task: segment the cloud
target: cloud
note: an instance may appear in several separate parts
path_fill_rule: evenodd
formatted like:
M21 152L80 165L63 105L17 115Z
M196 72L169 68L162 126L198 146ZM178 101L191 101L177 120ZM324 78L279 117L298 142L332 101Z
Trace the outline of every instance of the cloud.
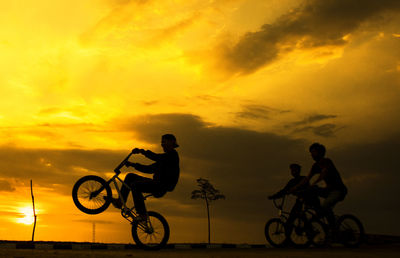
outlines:
M320 124L320 122L331 119L337 118L337 115L321 114L315 114L306 117L301 120L292 122L288 124L284 125L284 128L290 130L292 134L307 133L311 132L313 135L325 137L334 137L336 132L342 128L332 123L326 123Z
M6 180L0 180L0 192L2 191L11 192L15 191L15 187L14 187Z
M162 134L170 132L175 134L180 145L178 149L181 157L181 172L182 176L176 189L173 193L169 193L165 198L173 198L186 205L202 206L197 202L190 199L190 194L197 186L195 179L201 177L207 178L228 198L217 205L223 207L221 216L230 216L239 219L239 217L258 217L258 211L265 211L265 207L260 208L258 200L265 198L267 194L280 187L275 184L275 178L282 170L286 178L287 167L291 162L301 160L303 156L304 141L292 139L269 133L262 133L243 129L227 127L220 127L203 121L200 117L188 114L163 114L159 115L132 117L130 124L125 124L123 129L135 132L135 136L141 140L154 144L158 144ZM243 211L233 215L231 210L236 208ZM189 214L193 212L186 210Z
M65 193L70 194L72 187L76 180L85 175L90 174L102 174L106 172L112 172L113 168L123 159L126 154L121 152L108 150L79 150L75 149L65 150L37 149L26 149L7 147L2 147L0 150L0 177L6 179L16 179L20 182L28 184L30 179L39 186L54 189L61 193ZM12 190L12 186L7 186L6 182L0 182L0 188Z
M181 12L177 11L178 6L176 4L167 2L158 2L150 0L109 0L110 11L105 15L91 28L85 31L80 37L80 42L84 45L94 43L99 43L114 47L116 43L121 48L130 48L134 45L143 48L159 47L161 43L174 38L179 35L198 21L202 16L200 10L189 14L184 7Z
M400 2L396 0L385 0L381 1L369 0L360 2L356 0L329 0L325 1L313 0L306 0L297 8L282 16L274 22L270 24L264 24L259 30L247 33L235 44L230 46L228 43L222 43L220 48L222 65L233 74L246 74L254 72L262 67L271 63L287 53L297 49L305 49L330 46L342 46L347 44L346 36L355 31L364 23L387 11L398 12L400 9Z
M317 126L307 126L298 128L292 131L294 132L291 133L296 134L304 132L310 132L317 136L328 137L334 137L337 130L341 129L339 128L334 124L327 123L329 124L324 124Z
M258 105L252 104L250 105L245 105L242 107L242 111L235 113L236 118L247 119L251 119L255 120L262 119L270 119L270 116L277 113L286 113L291 111L285 110L280 110L266 106L262 105Z
M321 121L332 118L336 118L338 116L334 115L317 114L306 117L302 120L294 122L287 126L288 127L293 127L310 124L312 123Z
M192 158L199 158L207 160L229 161L239 159L245 159L250 160L254 158L264 160L267 155L277 156L275 149L282 146L289 148L301 144L302 141L294 140L271 133L262 133L238 128L217 126L203 121L200 117L188 114L162 114L160 115L132 117L131 124L125 124L125 130L133 130L141 140L151 143L158 143L162 134L169 132L173 132L177 137L179 142L184 142L185 154ZM268 152L260 152L261 148ZM289 155L294 153L289 150Z
M320 114L314 114L316 115L311 115L301 120L297 121L284 125L284 129L290 129L292 134L296 134L300 133L309 132L317 136L328 137L334 137L336 132L342 128L337 126L337 125L332 123L328 123L318 124L321 122L330 119L338 118L336 115Z
M157 30L156 31L156 35L147 42L146 43L153 46L162 42L167 39L173 38L181 33L186 29L190 27L199 19L201 15L198 13L194 13L191 17L183 19L167 27Z

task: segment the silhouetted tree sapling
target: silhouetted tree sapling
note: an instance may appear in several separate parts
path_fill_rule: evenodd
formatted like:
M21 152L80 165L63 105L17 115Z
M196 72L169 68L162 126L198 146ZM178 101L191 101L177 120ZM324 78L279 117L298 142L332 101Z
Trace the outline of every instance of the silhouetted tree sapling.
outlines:
M192 195L191 198L194 199L198 199L200 198L205 200L207 210L208 226L208 242L210 245L210 215L209 208L210 202L220 199L225 199L225 195L221 194L219 190L215 189L213 185L209 182L209 180L201 178L199 178L196 180L200 189L201 190L196 190L192 191Z

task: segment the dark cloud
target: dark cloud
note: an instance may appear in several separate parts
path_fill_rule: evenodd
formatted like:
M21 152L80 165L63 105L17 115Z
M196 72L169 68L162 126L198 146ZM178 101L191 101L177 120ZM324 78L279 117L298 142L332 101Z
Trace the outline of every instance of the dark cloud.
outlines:
M302 5L277 19L274 23L263 25L258 31L246 33L235 45L231 46L224 45L222 48L224 54L223 59L227 68L232 74L239 73L245 74L253 72L265 65L269 64L282 55L297 48L311 48L323 46L338 46L346 44L345 36L359 28L361 24L376 17L386 11L398 12L400 8L400 1L396 0L384 0L380 1L370 0L363 1L353 0L328 0L324 1L316 0L305 0Z
M242 111L235 113L236 118L247 119L251 119L255 120L262 119L270 119L271 115L273 115L281 113L286 113L291 111L284 110L280 110L266 106L262 105L257 105L253 104L251 105L245 105L242 107Z
M61 150L39 149L22 149L6 147L0 149L0 176L6 180L8 178L16 179L20 182L27 185L31 178L36 185L44 187L52 188L62 193L66 193L70 194L74 182L83 175L110 172L115 168L127 153L105 150Z
M336 132L338 129L336 125L334 124L322 124L324 125L314 126L309 126L298 128L293 131L293 133L308 132L310 132L317 136L328 137L334 137Z
M332 118L336 118L338 116L334 115L316 114L317 115L312 115L307 117L302 120L294 122L288 125L287 127L294 127L298 126L307 125L315 122L319 122L324 120Z
M266 212L266 208L258 206L260 198L264 204L267 195L281 186L275 185L277 176L287 176L288 165L294 161L302 160L305 142L267 133L263 133L242 129L226 127L219 127L205 122L196 116L184 114L167 114L165 115L144 116L132 118L131 125L126 125L125 129L135 131L135 135L141 139L150 143L159 143L161 134L171 132L175 134L181 147L178 150L181 156L182 176L180 183L173 193L168 194L169 198L175 198L182 203L202 206L199 202L190 199L190 193L197 187L195 179L201 177L207 178L226 195L227 199L215 205L223 207L222 212L223 216L244 217L258 217L260 211ZM238 209L242 211L232 215L232 209Z
M11 192L15 191L15 187L10 184L11 183L6 180L0 180L0 192L3 191Z
M290 149L301 145L303 141L295 140L269 133L263 133L236 128L215 126L203 121L197 116L185 114L164 114L162 115L146 116L132 118L132 125L126 125L125 129L135 131L142 140L152 143L158 143L162 134L169 132L173 132L177 137L179 142L184 142L185 155L190 158L203 159L209 161L226 162L229 164L233 160L260 160L264 161L266 157L279 157L282 146L288 155L292 155L296 151Z
M332 123L328 123L318 124L318 123L329 119L333 119L337 117L336 115L315 114L307 117L301 120L293 122L284 126L287 129L291 130L293 134L305 132L310 132L317 136L327 137L331 137L335 136L335 133L341 128L336 125Z

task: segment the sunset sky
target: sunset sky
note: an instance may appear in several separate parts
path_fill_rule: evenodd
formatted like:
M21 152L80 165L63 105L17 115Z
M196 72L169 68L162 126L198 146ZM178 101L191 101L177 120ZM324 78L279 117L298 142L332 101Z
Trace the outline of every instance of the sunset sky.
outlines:
M207 242L207 223L204 202L189 199L199 177L208 178L227 198L211 205L212 227L212 241L222 243L266 243L263 233L264 222L278 214L267 196L279 190L290 179L289 164L295 162L302 164L305 175L313 163L307 149L312 142L323 143L349 189L347 199L336 207L338 213L353 213L363 221L367 232L400 235L399 183L400 179L400 0L390 0L93 0L89 1L68 0L0 1L0 240L30 240L32 232L30 184L32 178L38 216L35 240L70 241L92 241L92 224L96 223L96 242L132 243L129 224L113 206L100 215L85 215L74 206L71 195L73 184L82 176L92 174L106 178L134 146L161 152L160 135L173 132L178 139L181 162L181 176L176 190L160 199L149 199L147 209L158 211L166 217L171 227L170 242Z

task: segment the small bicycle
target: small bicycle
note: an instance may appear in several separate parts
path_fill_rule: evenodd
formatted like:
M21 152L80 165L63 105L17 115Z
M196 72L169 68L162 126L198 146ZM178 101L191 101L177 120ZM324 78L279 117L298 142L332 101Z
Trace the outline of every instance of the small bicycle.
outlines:
M282 196L280 204L274 199L273 201L274 205L279 211L279 217L270 219L266 224L264 229L265 237L270 244L275 247L284 247L292 245L299 248L304 248L309 246L312 244L317 247L324 245L326 241L327 227L318 220L311 217L307 209L303 209L299 210L294 218L289 219L290 213L283 210L285 200L285 196ZM305 206L304 202L301 198L302 206Z
M290 213L283 210L283 205L285 201L285 197L284 195L279 204L274 198L273 200L274 206L278 209L279 213L279 217L273 218L267 221L266 225L265 226L264 231L266 239L272 246L280 248L280 247L284 247L287 243L287 239L285 227L287 219L288 219L289 214Z
M155 250L163 248L166 244L169 238L170 232L169 226L165 218L159 213L152 211L147 211L147 221L140 220L134 208L136 207L128 208L123 200L117 180L130 189L132 188L119 178L120 170L124 166L133 153L132 152L114 169L115 175L107 181L98 176L92 175L85 176L79 179L75 184L72 191L73 200L77 208L83 212L89 214L98 214L106 210L110 205L112 198L112 193L110 184L114 183L115 188L123 205L121 209L121 215L131 223L132 227L131 231L133 239L138 246L144 249L151 250ZM146 198L152 196L152 193L143 197Z

